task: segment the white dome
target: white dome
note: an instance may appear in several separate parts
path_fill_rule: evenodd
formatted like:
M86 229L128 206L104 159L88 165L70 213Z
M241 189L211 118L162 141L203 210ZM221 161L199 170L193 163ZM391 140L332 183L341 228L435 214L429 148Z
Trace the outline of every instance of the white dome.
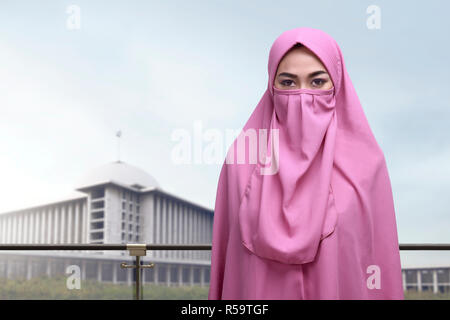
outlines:
M134 166L125 163L120 161L115 161L95 168L87 173L77 184L80 187L85 187L110 181L117 182L128 186L139 185L145 188L159 187L159 184L153 177L143 170Z

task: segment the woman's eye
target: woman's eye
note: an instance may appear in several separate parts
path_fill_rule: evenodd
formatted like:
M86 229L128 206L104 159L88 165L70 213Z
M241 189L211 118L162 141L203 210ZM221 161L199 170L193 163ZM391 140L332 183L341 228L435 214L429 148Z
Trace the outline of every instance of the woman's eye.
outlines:
M326 80L322 79L315 79L312 81L313 85L313 86L317 87L322 86L325 82L326 84Z
M294 82L291 80L282 80L281 83L283 86L293 86Z

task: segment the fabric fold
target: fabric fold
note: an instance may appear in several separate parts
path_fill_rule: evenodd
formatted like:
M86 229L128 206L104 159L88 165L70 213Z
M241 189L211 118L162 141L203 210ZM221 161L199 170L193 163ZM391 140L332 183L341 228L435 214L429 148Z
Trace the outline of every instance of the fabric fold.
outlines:
M252 174L238 213L242 240L245 247L258 256L284 263L297 264L307 263L313 261L320 241L334 230L337 217L330 185L333 164L336 130L335 103L334 90L311 90L307 89L291 90L281 90L274 87L274 106L266 151L271 151L266 155L269 160L267 166L276 166L276 173L265 174L259 162ZM280 141L274 143L275 138Z

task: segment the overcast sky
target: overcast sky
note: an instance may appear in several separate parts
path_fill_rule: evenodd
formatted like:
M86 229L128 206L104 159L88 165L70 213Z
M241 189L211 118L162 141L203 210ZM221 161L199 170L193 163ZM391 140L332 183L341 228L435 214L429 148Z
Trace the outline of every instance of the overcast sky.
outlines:
M448 1L409 2L405 1L282 1L234 1L10 1L0 0L0 212L48 202L71 194L80 178L94 167L117 160L117 130L122 130L120 159L149 172L165 190L213 209L221 164L229 143L226 139L226 129L241 130L267 87L267 60L270 47L278 35L288 29L304 26L322 29L336 39L341 48L347 68L374 134L385 153L393 189L400 243L450 243L450 153L449 132L450 100L444 96L449 90L449 42L446 36L450 28ZM223 134L223 156L220 162L209 164L205 162L177 165L170 154L177 143L171 136L178 129L185 129L194 136L194 124L197 120L205 132L215 130ZM402 266L434 264L450 265L450 253L441 252L402 253ZM365 11L371 5L377 5L381 13L381 29L368 29L366 22L371 14ZM205 139L196 149L205 150L209 142Z

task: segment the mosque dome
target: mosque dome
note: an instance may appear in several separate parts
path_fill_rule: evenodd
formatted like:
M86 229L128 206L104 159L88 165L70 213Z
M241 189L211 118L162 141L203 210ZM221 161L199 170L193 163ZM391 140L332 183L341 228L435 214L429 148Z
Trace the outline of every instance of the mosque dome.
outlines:
M156 187L160 188L159 183L150 174L139 168L123 162L121 161L115 161L95 168L89 171L79 180L77 184L80 188L107 182L116 182L124 185L142 188L151 188Z

